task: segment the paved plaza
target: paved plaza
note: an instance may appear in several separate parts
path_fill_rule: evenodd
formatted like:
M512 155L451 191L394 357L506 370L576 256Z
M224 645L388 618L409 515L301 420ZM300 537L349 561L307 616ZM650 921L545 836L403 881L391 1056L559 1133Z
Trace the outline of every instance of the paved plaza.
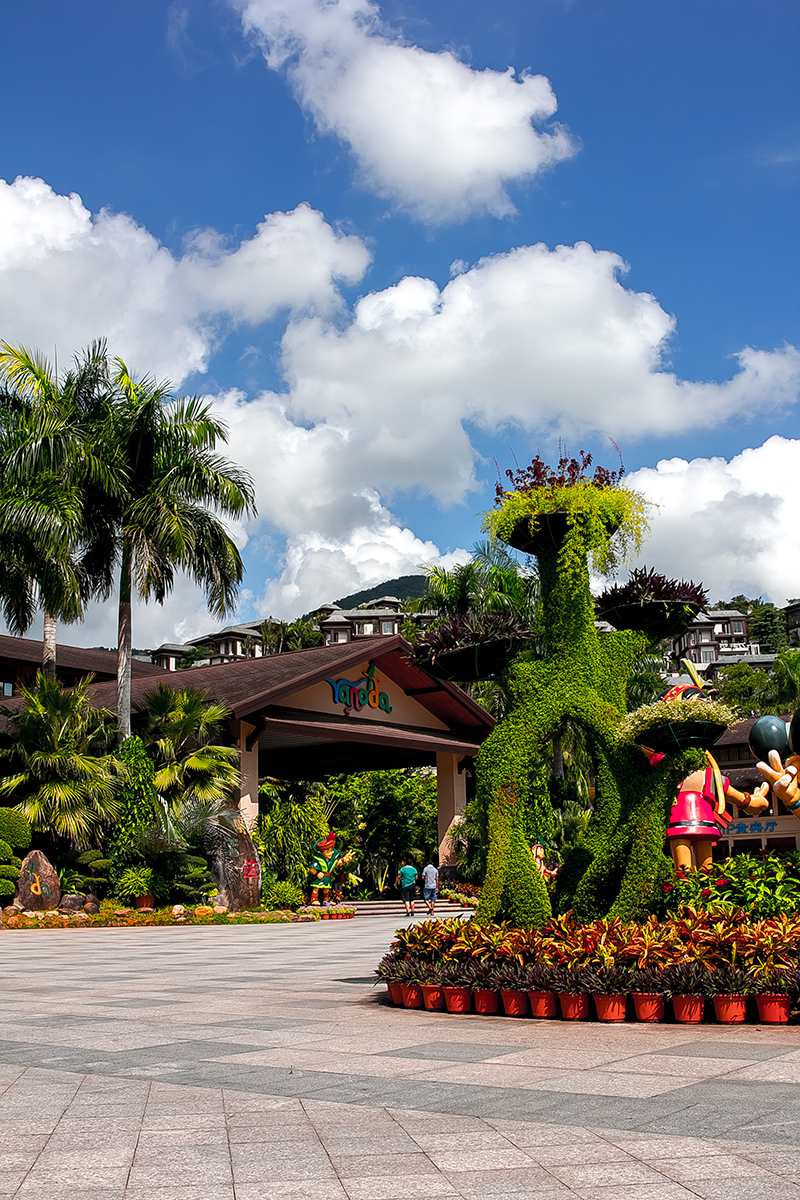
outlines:
M557 1200L676 1200L680 1198L800 1200L800 1027L610 1026L439 1014L393 1009L369 978L398 921L367 918L315 925L9 932L2 935L4 969L0 1037L0 1195L58 1200L443 1200Z

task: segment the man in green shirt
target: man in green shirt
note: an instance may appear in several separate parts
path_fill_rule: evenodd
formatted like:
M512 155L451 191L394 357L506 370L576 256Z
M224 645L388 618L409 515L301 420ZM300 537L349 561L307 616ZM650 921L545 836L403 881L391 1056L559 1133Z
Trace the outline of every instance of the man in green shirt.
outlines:
M399 871L394 886L402 888L402 896L407 916L414 916L414 905L418 872L414 866L407 862Z

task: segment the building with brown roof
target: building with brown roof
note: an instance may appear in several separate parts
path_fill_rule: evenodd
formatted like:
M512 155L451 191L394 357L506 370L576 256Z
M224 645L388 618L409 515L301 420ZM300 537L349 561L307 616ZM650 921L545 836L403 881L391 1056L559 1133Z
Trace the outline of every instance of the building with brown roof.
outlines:
M230 706L230 738L240 751L241 786L237 800L246 820L252 825L258 812L258 781L268 775L286 779L320 780L332 774L413 766L435 767L438 780L440 855L443 866L453 859L449 830L461 819L466 803L466 781L480 747L495 723L491 715L454 684L434 677L408 659L409 646L398 634L194 668L190 673L153 671L153 676L135 675L132 681L132 704L140 704L157 683L176 690L191 686ZM115 680L90 685L94 705L114 709L117 701Z
M0 697L7 698L15 695L21 685L28 686L33 684L42 662L42 641L0 635ZM56 655L56 674L63 684L70 687L91 674L96 681L116 680L117 666L117 652L73 646L58 643ZM158 666L134 657L132 661L132 673L134 678L151 678L163 673Z

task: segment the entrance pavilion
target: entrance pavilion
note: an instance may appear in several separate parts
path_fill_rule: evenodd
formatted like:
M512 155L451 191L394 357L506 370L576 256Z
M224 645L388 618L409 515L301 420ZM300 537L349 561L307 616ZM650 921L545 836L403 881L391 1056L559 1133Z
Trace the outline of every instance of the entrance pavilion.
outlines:
M238 805L251 826L258 812L258 777L319 780L329 775L412 766L435 766L437 774L440 863L447 866L453 859L449 831L462 816L466 802L466 778L485 738L494 726L494 718L454 684L436 678L408 661L409 645L397 634L176 672L132 680L132 703L141 703L157 683L175 689L193 687L226 704L232 709L231 735L240 749L242 781ZM113 708L116 698L116 684L100 683L91 687L96 702Z

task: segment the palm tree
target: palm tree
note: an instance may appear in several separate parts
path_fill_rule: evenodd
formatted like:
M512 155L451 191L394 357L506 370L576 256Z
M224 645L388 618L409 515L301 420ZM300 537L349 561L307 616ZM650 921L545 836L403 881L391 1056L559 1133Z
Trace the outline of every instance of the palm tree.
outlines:
M772 672L764 678L757 695L757 701L761 712L786 713L791 712L800 705L800 649L786 649L779 654L773 663Z
M117 781L124 767L110 750L116 730L110 723L111 712L92 707L88 691L89 677L68 691L39 672L34 689L21 688L25 707L1 710L11 729L11 744L0 749L0 764L4 778L0 779L0 796L14 802L33 828L72 842L77 848L86 849L104 826L118 815Z
M177 691L160 684L147 697L144 704L136 707L134 718L136 729L156 767L155 788L166 800L197 801L202 804L229 803L232 790L240 783L240 775L237 767L238 749L219 743L231 712L224 703L207 700L205 692L190 688Z
M162 603L173 587L176 569L186 571L205 591L212 614L221 618L234 607L243 573L241 555L219 518L255 514L254 492L250 477L215 453L216 444L227 440L227 430L198 398L174 398L167 384L145 377L137 381L119 358L114 382L118 391L108 432L124 478L124 492L113 509L119 559L118 718L121 741L130 735L132 626L131 613L133 595Z
M475 543L472 549L472 559L468 563L457 566L452 571L434 565L424 569L427 579L427 594L408 606L417 611L435 610L441 617L462 617L471 614L506 613L519 617L532 627L535 622L538 593L538 580L533 572L521 569L517 561L503 546L496 542Z
M0 343L0 464L3 482L0 491L0 559L6 567L0 598L11 631L21 634L27 631L37 607L44 609L43 669L48 677L55 678L57 620L75 621L82 617L84 603L92 596L108 596L112 582L108 509L100 499L120 488L117 467L104 456L96 431L107 413L112 394L105 343L99 340L74 358L74 365L61 376L47 358L35 350Z

